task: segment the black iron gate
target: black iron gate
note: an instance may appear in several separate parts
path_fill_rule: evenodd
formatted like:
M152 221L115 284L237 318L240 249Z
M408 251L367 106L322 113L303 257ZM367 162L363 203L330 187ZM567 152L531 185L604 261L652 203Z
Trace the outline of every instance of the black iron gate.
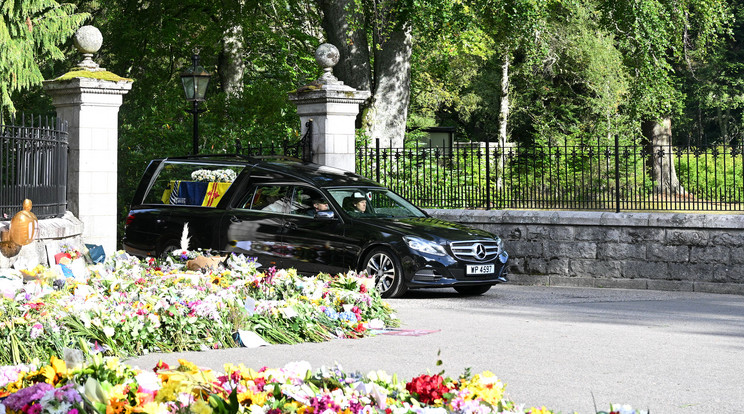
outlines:
M20 211L24 199L30 199L33 203L33 211L39 219L65 215L66 207L68 140L67 124L55 119L23 115L19 118L12 119L9 126L0 124L0 219L9 220L15 212Z

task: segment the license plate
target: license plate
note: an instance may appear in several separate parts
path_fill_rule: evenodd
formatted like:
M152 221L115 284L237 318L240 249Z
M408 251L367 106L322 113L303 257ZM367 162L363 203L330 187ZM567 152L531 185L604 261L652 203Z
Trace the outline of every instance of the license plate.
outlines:
M470 275L489 274L494 273L495 268L495 264L484 264L480 265L466 265L466 274Z

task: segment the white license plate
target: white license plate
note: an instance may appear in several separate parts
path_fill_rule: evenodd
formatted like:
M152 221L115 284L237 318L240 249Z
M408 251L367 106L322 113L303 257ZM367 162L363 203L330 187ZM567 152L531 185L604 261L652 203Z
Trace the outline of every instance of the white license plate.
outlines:
M494 273L495 265L493 264L484 264L480 265L466 265L466 274L468 275L489 274Z

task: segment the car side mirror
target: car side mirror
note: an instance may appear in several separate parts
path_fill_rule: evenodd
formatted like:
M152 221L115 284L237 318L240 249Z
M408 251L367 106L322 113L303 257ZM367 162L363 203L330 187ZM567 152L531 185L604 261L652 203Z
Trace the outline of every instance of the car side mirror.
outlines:
M321 211L316 211L315 218L328 220L329 219L334 219L335 215L334 211L330 210L323 210Z

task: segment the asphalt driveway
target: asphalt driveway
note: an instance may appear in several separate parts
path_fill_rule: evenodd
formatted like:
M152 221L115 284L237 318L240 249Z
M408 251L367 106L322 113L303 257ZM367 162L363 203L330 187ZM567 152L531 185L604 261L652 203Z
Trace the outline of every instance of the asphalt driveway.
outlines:
M307 360L316 368L339 363L345 370L366 372L381 369L407 379L420 374L444 372L455 377L470 367L474 373L490 370L507 383L507 393L514 400L530 406L544 406L565 412L593 413L595 408L608 409L610 403L625 403L657 413L727 413L744 412L744 296L631 290L519 286L506 284L496 287L481 297L463 297L450 290L415 292L389 302L397 311L403 325L401 331L359 340L336 340L320 344L278 345L252 349L244 348L175 354L151 354L128 361L143 368L150 368L161 359L170 364L183 357L201 366L222 371L224 362L242 363L255 368L265 366L278 367L292 361Z

